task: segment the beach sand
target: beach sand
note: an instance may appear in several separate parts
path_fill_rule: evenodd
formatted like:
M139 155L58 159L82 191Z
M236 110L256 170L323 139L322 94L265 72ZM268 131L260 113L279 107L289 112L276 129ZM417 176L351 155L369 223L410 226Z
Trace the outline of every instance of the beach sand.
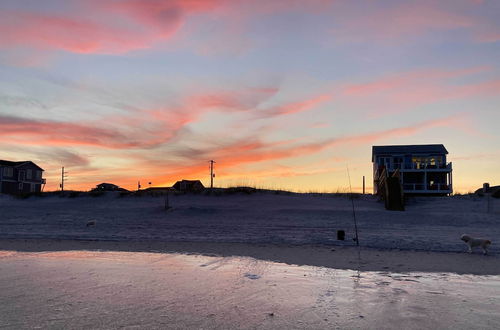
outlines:
M496 256L486 256L479 252L472 253L411 251L412 250L391 250L367 248L359 248L347 246L295 245L261 244L201 242L122 241L63 240L56 239L0 239L0 250L11 251L37 252L78 250L168 253L195 254L226 257L231 256L251 257L256 259L291 264L366 271L411 272L451 272L459 274L492 275L500 275L500 258Z
M248 257L226 257L191 254L103 251L82 251L26 252L0 251L0 328L17 329L244 329L495 329L500 323L498 308L500 304L500 276L423 272L360 271L272 262ZM206 251L229 250L258 254L262 257L279 258L312 263L350 266L356 258L352 249L337 251L308 247L284 247L218 246L204 247ZM405 270L403 256L410 256L414 259L424 259L426 254L394 252L401 265L387 262L385 253L362 250L362 259L379 254L380 258L362 267L398 267ZM30 247L60 248L89 247L95 243L70 243L31 242ZM202 245L171 245L167 243L163 248L190 251L202 249ZM425 260L432 261L435 270L438 261L435 254L430 254Z

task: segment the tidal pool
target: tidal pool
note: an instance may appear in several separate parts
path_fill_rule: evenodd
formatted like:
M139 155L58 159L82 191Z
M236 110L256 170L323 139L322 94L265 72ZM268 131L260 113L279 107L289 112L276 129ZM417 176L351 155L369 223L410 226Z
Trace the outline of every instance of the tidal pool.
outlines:
M95 328L109 329L122 328L153 329L157 328L194 329L204 328L243 329L337 328L345 329L500 328L500 276L459 275L451 273L411 273L361 272L320 267L291 265L241 257L226 257L157 253L74 251L32 253L0 251L0 327L13 329L26 328L68 328L72 329Z

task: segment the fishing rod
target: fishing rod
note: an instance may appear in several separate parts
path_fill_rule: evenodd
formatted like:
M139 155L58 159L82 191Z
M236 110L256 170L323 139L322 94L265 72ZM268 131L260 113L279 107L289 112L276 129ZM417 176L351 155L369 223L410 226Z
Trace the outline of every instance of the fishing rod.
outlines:
M360 249L358 232L357 223L354 204L354 200L352 190L350 175L348 165L346 165L349 182L350 196L352 208L353 217L355 230L355 239L357 248L358 264L357 277L358 281L360 280L361 276L360 277L361 263L361 256Z
M352 207L352 211L354 223L355 231L355 238L356 244L359 248L359 240L357 224L356 216L355 211L353 195L352 191L350 175L348 165L347 167L347 171L349 182L350 196Z

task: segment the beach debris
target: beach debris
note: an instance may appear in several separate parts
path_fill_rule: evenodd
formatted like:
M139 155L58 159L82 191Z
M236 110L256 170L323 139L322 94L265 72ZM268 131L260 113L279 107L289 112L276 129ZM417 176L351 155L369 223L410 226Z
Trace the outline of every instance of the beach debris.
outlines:
M92 221L88 221L86 224L86 227L96 226L96 221L94 220L90 220Z
M246 277L253 280L260 279L261 277L260 275L248 273L246 273L245 272L244 277Z
M270 316L273 317L276 315L272 312L267 314Z

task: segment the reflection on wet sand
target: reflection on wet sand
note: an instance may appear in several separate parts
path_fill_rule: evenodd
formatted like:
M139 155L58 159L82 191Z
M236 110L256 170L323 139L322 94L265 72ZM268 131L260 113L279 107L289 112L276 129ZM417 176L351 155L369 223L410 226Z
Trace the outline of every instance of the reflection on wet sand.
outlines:
M413 273L361 272L320 267L291 265L248 258L155 253L69 251L28 253L3 251L0 256L0 327L15 328L52 327L77 328L109 328L128 327L151 328L302 328L400 328L486 327L500 323L497 311L500 306L500 276L461 275L450 273Z

